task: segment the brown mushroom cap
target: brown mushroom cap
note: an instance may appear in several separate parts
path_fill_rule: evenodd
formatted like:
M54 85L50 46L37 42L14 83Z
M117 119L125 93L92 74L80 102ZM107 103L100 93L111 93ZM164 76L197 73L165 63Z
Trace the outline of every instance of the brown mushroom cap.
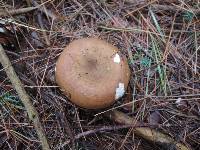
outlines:
M125 57L121 57L118 53L118 49L114 46L102 40L94 38L86 38L73 41L66 47L60 56L57 62L56 67L56 81L63 91L65 95L67 95L72 102L81 107L91 109L105 108L115 102L118 98L122 97L127 87L129 81L130 71Z

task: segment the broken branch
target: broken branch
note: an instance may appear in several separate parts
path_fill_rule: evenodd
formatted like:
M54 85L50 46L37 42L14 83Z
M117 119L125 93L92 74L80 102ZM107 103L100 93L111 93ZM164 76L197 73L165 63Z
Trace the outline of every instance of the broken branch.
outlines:
M39 118L39 116L30 99L23 86L14 69L12 66L12 65L1 44L0 45L0 61L3 67L15 90L17 91L18 95L25 107L25 108L27 111L29 118L33 123L35 127L39 139L40 139L42 147L43 150L48 150L50 149L45 135L40 121Z
M175 145L176 149L179 150L189 150L189 148L188 148L181 143L180 142L176 142L174 139L169 136L158 131L154 129L152 129L148 127L135 127L133 130L135 131L133 132L139 136L140 136L149 141L154 142L165 144L171 144ZM125 124L128 125L133 124L137 126L140 124L140 123L133 118L128 116L125 114L119 111L114 110L104 114L106 116L112 120L116 122L121 124Z

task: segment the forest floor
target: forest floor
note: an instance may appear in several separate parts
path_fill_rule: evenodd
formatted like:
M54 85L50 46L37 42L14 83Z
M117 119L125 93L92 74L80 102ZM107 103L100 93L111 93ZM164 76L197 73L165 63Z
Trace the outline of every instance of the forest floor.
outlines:
M109 150L120 149L124 150L179 149L199 149L200 145L200 1L195 0L100 0L4 0L0 2L0 43L3 47L24 87L38 113L49 145L51 149ZM80 108L70 102L59 88L55 81L55 67L56 61L66 45L71 41L84 37L96 37L103 39L119 48L120 54L126 56L131 72L131 78L125 96L107 109L94 111ZM34 124L29 120L26 108L20 99L9 79L4 68L0 65L0 149L42 149ZM115 115L107 113L115 111ZM177 147L178 142L181 146Z

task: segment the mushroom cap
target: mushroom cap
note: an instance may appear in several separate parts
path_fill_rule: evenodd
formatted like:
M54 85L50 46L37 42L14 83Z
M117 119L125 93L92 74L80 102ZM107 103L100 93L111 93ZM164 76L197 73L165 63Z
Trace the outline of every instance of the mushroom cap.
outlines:
M129 81L130 75L130 71L127 62L126 58L119 55L117 47L110 44L105 41L95 38L83 38L72 42L66 47L59 57L56 66L56 81L59 86L64 93L72 102L81 107L91 109L96 109L103 108L107 107L112 104L118 99L123 96L127 87Z

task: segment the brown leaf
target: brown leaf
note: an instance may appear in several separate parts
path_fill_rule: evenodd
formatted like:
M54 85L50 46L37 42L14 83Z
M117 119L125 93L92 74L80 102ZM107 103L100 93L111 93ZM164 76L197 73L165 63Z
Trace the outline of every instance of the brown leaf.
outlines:
M153 111L155 112L152 112L149 116L148 120L150 124L151 125L155 125L160 123L161 121L160 113L157 111Z

